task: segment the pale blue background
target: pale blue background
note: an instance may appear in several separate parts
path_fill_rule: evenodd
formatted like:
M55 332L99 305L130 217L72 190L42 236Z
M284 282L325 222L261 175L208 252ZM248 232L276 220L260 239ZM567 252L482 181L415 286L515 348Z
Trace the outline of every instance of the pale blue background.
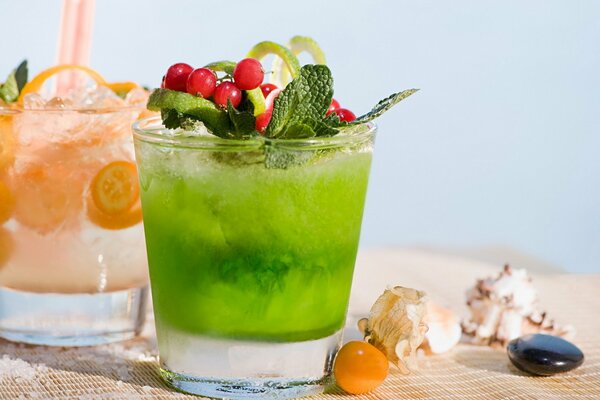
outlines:
M178 60L200 65L217 59L240 59L251 45L265 38L283 42L296 33L313 36L325 49L336 80L336 96L345 105L361 114L392 91L418 86L423 90L379 120L380 131L364 223L362 246L397 244L463 249L484 246L509 246L571 271L600 272L600 1L535 1L531 0L491 1L324 1L147 1L98 0L92 65L112 80L137 80L155 87L167 66ZM1 0L0 71L3 75L25 57L35 72L54 63L60 1Z

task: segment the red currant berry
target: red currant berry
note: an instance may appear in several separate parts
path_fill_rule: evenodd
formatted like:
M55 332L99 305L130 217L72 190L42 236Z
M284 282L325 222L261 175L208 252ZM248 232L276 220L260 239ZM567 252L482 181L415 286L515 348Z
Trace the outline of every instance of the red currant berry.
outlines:
M163 75L161 82L160 88L163 89L165 88L165 83L166 75Z
M264 97L266 98L267 97L269 93L278 88L276 85L269 83L265 83L260 86L262 92Z
M187 80L190 74L193 70L193 67L187 64L183 63L178 63L171 66L168 70L165 77L165 88L172 90L186 92Z
M328 115L335 110L340 108L340 103L336 100L332 98L331 104L326 112L326 115Z
M339 108L333 111L339 117L340 121L351 122L355 120L356 120L356 118L355 114L351 111L347 109L343 108Z
M272 111L267 110L256 118L255 126L256 130L260 133L264 133L264 132L269 124L270 121L272 116Z
M200 96L204 98L208 98L212 96L216 88L216 83L217 77L214 71L207 68L199 68L192 71L188 78L187 83L187 92L190 94Z
M260 86L264 78L264 72L261 64L257 59L251 58L246 58L237 63L233 73L233 79L236 86L242 90L251 90Z
M214 103L221 107L226 108L228 104L228 100L231 102L233 107L237 107L240 103L242 98L242 94L240 89L230 82L223 82L217 86L214 92Z

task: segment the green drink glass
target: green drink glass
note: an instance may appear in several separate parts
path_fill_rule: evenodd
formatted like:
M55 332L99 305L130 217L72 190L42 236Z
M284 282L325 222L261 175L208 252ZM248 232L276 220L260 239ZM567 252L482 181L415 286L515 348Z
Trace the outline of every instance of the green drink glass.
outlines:
M201 132L193 133L165 129L159 118L150 118L134 124L134 138L139 174L143 215L162 375L170 385L182 391L220 398L292 398L321 392L329 380L334 357L341 343L358 243L376 128L373 124L362 124L333 137L285 140L259 138L244 140L223 139Z

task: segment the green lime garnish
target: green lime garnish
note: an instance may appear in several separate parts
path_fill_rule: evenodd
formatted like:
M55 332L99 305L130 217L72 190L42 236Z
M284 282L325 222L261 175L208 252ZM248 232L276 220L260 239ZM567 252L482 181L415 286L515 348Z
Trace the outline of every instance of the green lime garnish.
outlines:
M260 87L245 92L249 101L253 104L254 108L253 114L255 117L264 113L266 108L265 98Z
M292 78L296 78L299 74L301 66L296 56L286 47L274 42L269 41L265 41L257 44L248 52L247 57L254 58L260 60L269 55L272 54L281 59L287 68Z
M212 101L186 93L165 89L156 89L151 95L148 101L147 108L152 111L174 110L182 114L195 117L202 121L208 129L214 132L228 132L230 128L230 121L227 112L217 107Z
M310 37L304 36L294 36L289 41L288 46L291 52L296 56L304 52L309 53L315 64L319 64L326 65L326 59L325 54L316 41ZM270 81L281 88L285 87L291 79L290 75L287 69L283 68L282 60L279 58L274 58L271 69L272 71L272 77Z
M236 66L236 63L232 61L227 61L223 60L225 61L220 61L211 63L207 65L204 67L216 72L224 72L230 75L232 75L234 70Z

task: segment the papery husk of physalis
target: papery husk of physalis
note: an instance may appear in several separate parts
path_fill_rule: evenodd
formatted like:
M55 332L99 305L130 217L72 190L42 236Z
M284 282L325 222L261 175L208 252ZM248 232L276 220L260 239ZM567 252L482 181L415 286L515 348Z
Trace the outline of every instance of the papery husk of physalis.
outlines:
M398 286L391 289L386 289L371 308L369 317L361 319L358 323L366 341L373 345L385 354L389 361L396 365L403 374L408 374L417 368L416 351L424 340L427 327L423 320L426 312L426 296L425 292L410 288Z

